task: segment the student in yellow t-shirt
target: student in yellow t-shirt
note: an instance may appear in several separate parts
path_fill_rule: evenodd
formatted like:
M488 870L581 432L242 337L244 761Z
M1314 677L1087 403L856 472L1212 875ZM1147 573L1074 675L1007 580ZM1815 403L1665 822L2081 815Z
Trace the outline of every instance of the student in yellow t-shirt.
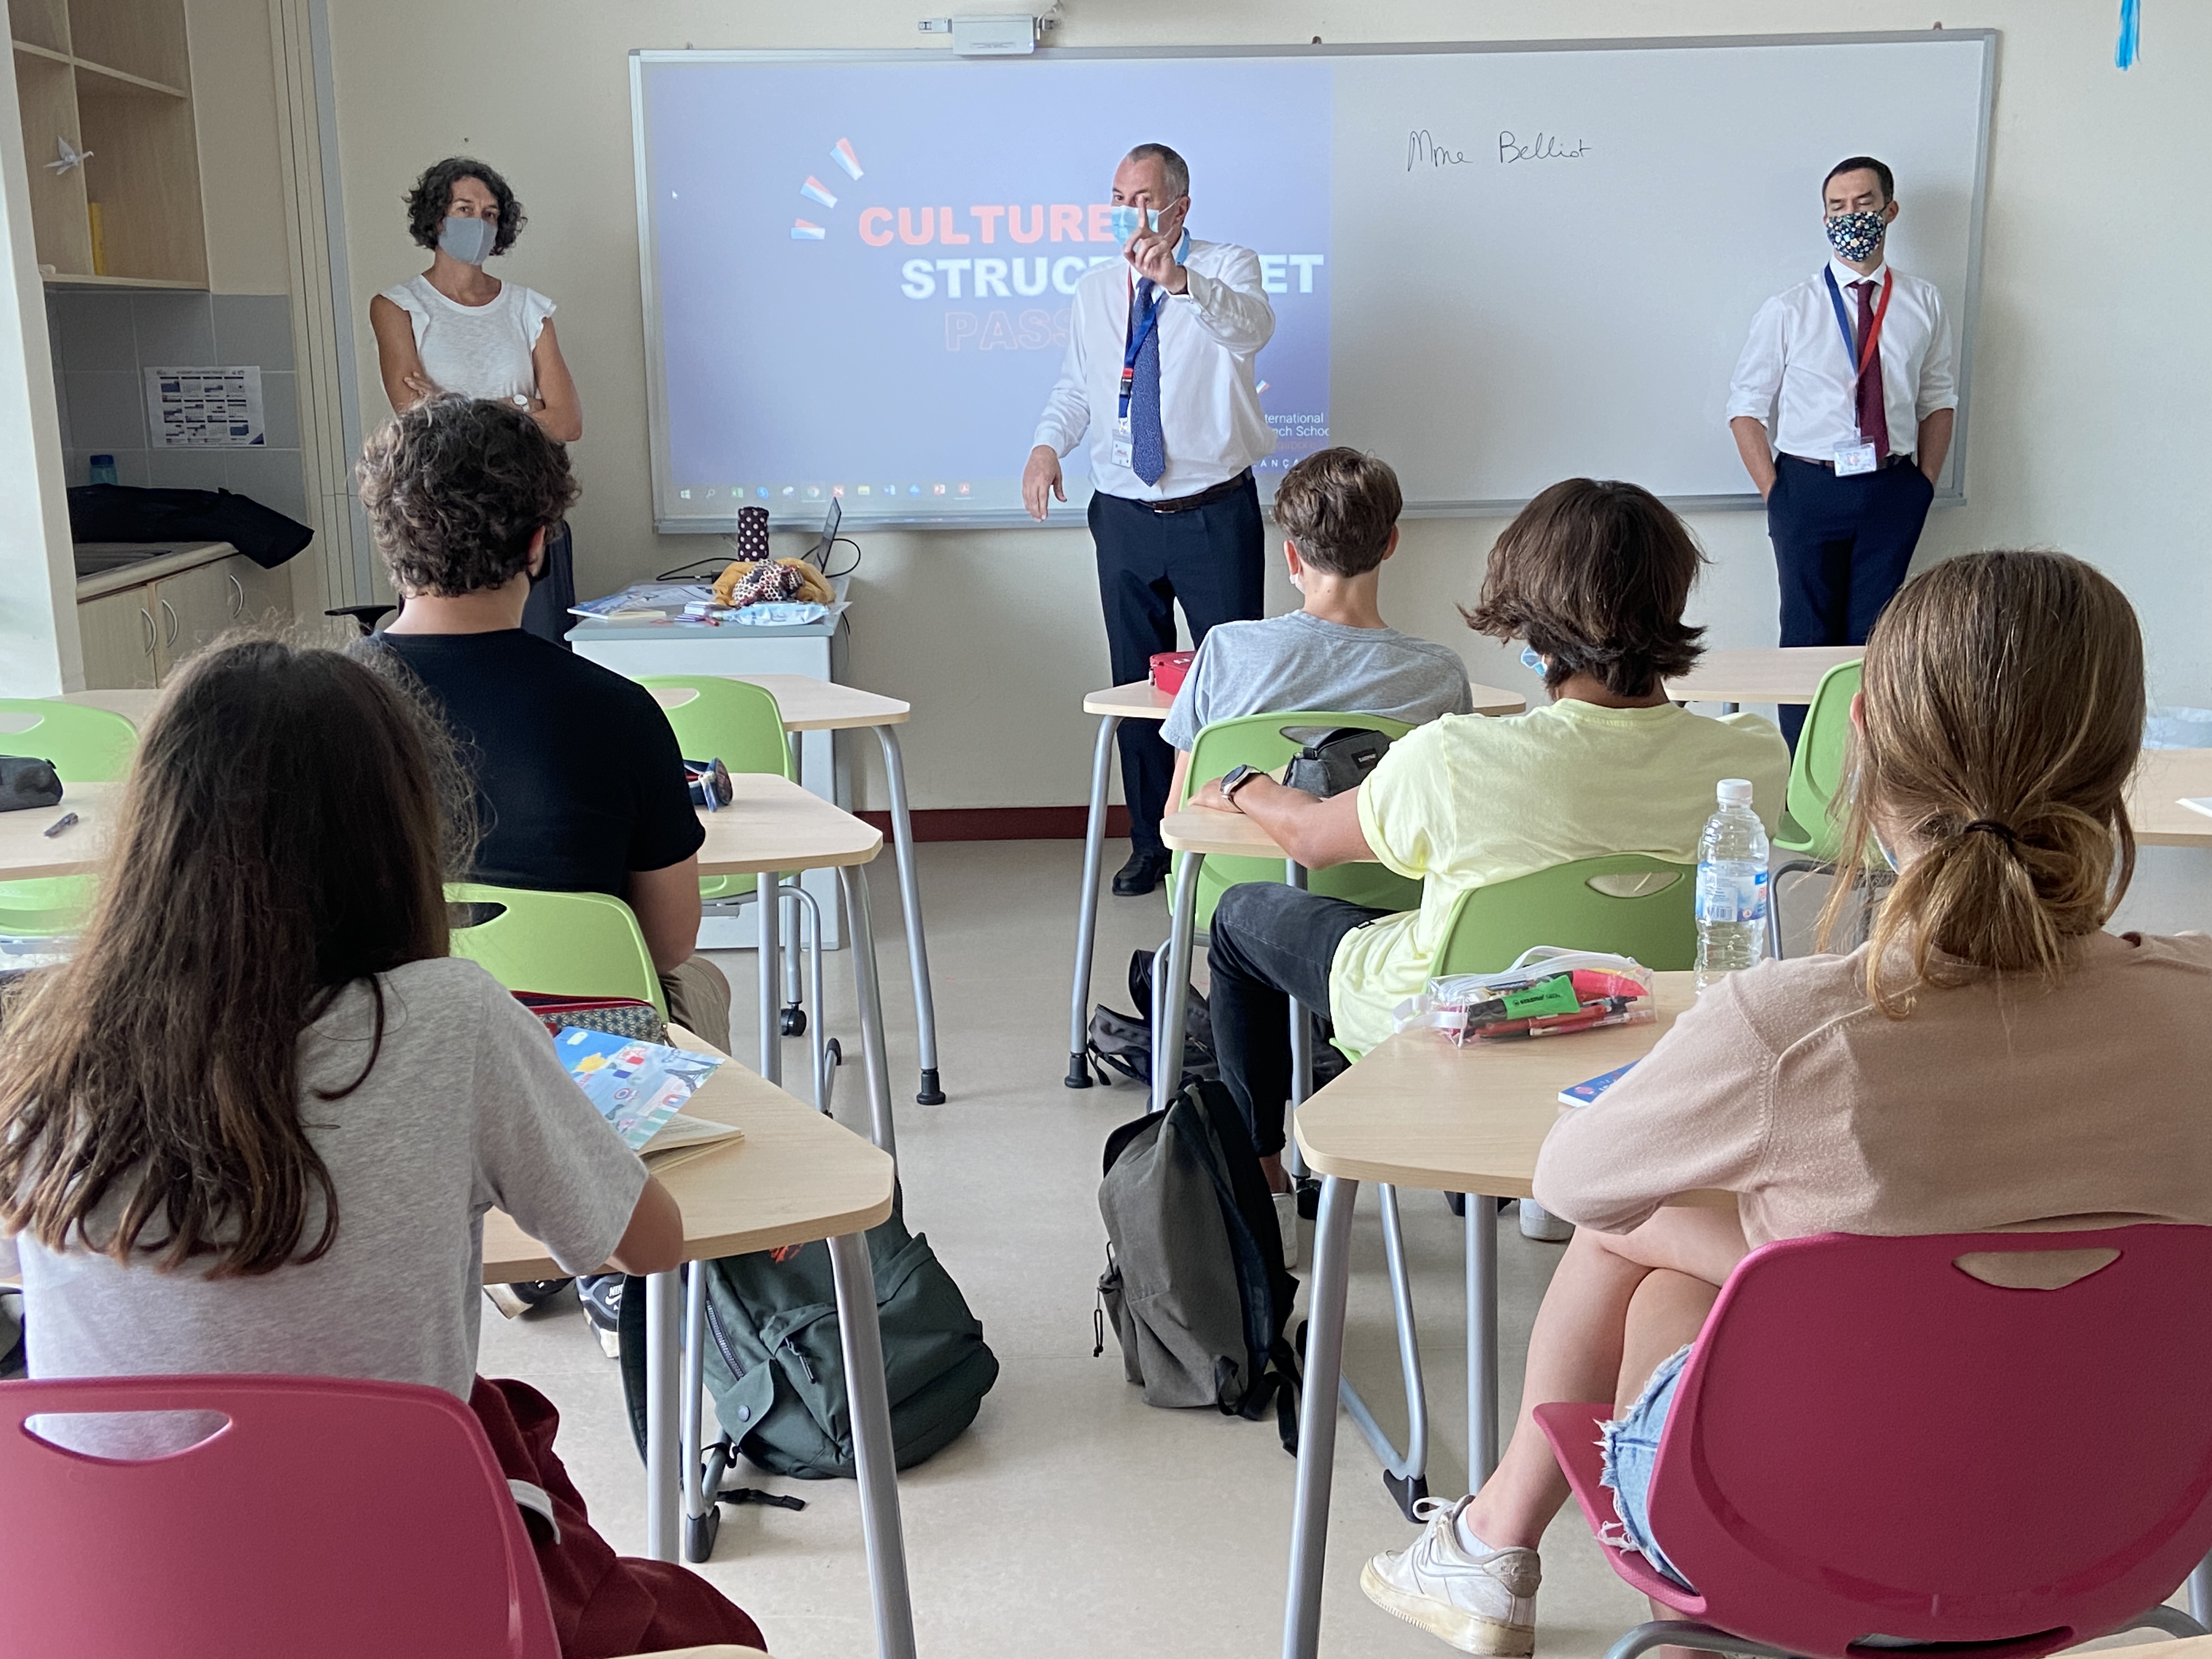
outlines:
M1310 869L1371 860L1425 884L1420 909L1390 915L1273 883L1237 885L1223 894L1211 925L1209 1005L1223 1078L1243 1110L1274 1190L1291 1189L1280 1162L1290 1074L1287 998L1331 1010L1338 1038L1363 1052L1389 1036L1392 1007L1420 991L1458 894L1570 861L1626 851L1692 864L1721 778L1751 779L1756 808L1771 830L1782 807L1790 757L1773 725L1756 716L1698 717L1667 701L1663 682L1694 664L1702 632L1681 618L1704 556L1681 522L1650 492L1630 483L1572 478L1540 494L1497 540L1470 627L1502 640L1523 639L1542 660L1552 703L1516 717L1445 716L1401 738L1359 789L1324 800L1249 773L1206 783L1191 804L1251 815L1293 859Z

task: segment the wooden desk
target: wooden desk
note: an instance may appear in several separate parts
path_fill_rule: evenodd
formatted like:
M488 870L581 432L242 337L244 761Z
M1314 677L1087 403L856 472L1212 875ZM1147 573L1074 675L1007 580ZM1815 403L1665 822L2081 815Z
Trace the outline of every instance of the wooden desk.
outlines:
M1303 1157L1324 1178L1309 1291L1310 1314L1283 1653L1289 1659L1312 1659L1316 1651L1338 1405L1343 1393L1342 1356L1351 1224L1359 1182L1466 1193L1470 1486L1479 1486L1496 1467L1498 1442L1497 1216L1490 1197L1528 1197L1537 1152L1559 1113L1559 1090L1644 1055L1694 999L1694 975L1685 971L1656 975L1659 1020L1650 1024L1608 1028L1551 1042L1454 1045L1434 1031L1397 1033L1313 1096L1297 1113L1292 1129ZM1418 1376L1409 1364L1409 1406L1419 1407Z
M684 1213L683 1260L689 1262L827 1238L832 1255L842 1345L850 1387L863 1522L880 1648L886 1659L912 1659L914 1639L881 1343L866 1231L890 1214L896 1169L890 1156L732 1060L714 1073L684 1106L687 1113L740 1127L744 1137L671 1170L665 1183ZM680 1273L668 1272L647 1278L647 1556L675 1561L679 1522L688 1521L692 1559L704 1559L712 1534L713 1495L700 1489L704 1273L691 1275L687 1317L679 1319ZM558 1276L561 1268L508 1218L495 1211L484 1218L483 1278L488 1284ZM672 1027L672 1041L696 1051L716 1052L690 1033Z
M2212 847L2212 818L2179 804L2181 798L2212 798L2212 750L2144 750L2129 791L2129 811L2138 842L2145 845Z
M122 787L118 783L65 785L64 801L53 807L0 813L0 879L10 880L81 874L96 870L105 859ZM79 822L50 840L42 832L69 812L76 813Z
M1099 717L1086 825L1085 847L1070 1013L1069 1066L1063 1082L1070 1088L1089 1088L1091 1080L1085 1058L1103 848L1108 811L1107 795L1115 735L1122 720L1164 721L1175 699L1145 680L1093 691L1084 697L1083 711ZM1482 684L1471 685L1474 713L1487 716L1515 715L1526 710L1526 700L1513 692Z
M767 673L732 677L761 687L775 696L787 733L872 728L877 736L885 767L896 864L901 885L905 933L917 1012L921 1078L916 1099L921 1104L942 1103L932 981L928 967L908 799L902 751L894 727L907 722L912 710L907 702L847 685L799 674ZM677 687L655 687L651 693L665 709L677 708L696 699L696 692Z
M1674 702L1720 702L1733 708L1744 702L1810 704L1821 678L1832 667L1863 658L1863 646L1767 647L1707 650L1689 675L1666 683L1667 696Z
M763 894L774 890L781 876L817 868L835 869L854 933L851 952L875 1139L888 1150L895 1148L884 1032L867 884L859 868L874 859L883 845L882 832L788 780L771 774L731 774L733 802L714 811L698 811L707 837L697 855L701 875L753 874L761 877ZM762 1075L771 1083L781 1083L781 1008L778 999L780 905L766 902L758 903L757 974ZM816 1030L818 1043L823 1011L817 1007Z

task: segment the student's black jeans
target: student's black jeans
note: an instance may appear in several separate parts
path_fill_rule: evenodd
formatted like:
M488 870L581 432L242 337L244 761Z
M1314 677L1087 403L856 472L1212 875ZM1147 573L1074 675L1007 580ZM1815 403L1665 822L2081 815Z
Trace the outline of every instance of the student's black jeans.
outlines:
M1330 965L1346 933L1390 913L1273 883L1249 883L1228 888L1217 904L1209 929L1209 1014L1222 1079L1239 1107L1261 1157L1280 1153L1285 1143L1285 1109L1292 1078L1288 1001L1294 997L1328 1025Z

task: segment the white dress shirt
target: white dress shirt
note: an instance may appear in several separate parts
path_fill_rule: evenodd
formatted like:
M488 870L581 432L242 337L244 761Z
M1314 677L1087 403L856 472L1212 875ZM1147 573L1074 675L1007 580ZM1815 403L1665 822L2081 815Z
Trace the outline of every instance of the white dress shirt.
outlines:
M1757 314L1731 384L1727 417L1752 416L1765 425L1778 451L1808 459L1830 461L1838 449L1857 442L1856 357L1846 349L1826 283L1817 271L1810 279L1765 301ZM1917 452L1918 422L1931 414L1957 406L1951 336L1936 287L1884 264L1872 278L1893 289L1882 322L1879 346L1890 452L1899 456ZM1833 258L1829 263L1856 337L1860 309L1848 284L1869 279ZM1869 298L1879 308L1884 297L1879 288Z
M1276 443L1256 392L1254 360L1273 335L1274 319L1255 253L1242 246L1191 240L1182 262L1188 274L1187 294L1166 296L1158 321L1160 408L1166 470L1150 485L1111 454L1135 274L1124 258L1093 267L1077 284L1064 368L1048 401L1032 442L1065 456L1090 433L1090 472L1096 489L1136 501L1170 500L1193 495L1235 477L1273 452Z

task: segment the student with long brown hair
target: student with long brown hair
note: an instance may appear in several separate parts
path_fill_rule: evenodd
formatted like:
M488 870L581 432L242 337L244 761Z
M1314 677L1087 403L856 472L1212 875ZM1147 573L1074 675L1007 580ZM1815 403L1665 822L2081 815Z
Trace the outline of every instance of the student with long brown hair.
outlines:
M428 1384L473 1403L511 1474L520 1455L533 1483L574 1498L550 1453L550 1409L526 1389L476 1379L483 1212L501 1207L571 1270L665 1271L679 1260L683 1226L674 1202L566 1075L542 1026L477 964L449 957L443 876L465 856L437 721L380 676L334 652L252 641L216 646L191 664L149 721L123 800L100 898L72 959L35 975L10 1005L0 1043L0 1222L21 1256L31 1375L40 1377L225 1372L329 1375ZM574 1503L557 1555L541 1547L568 1659L694 1642L760 1640L751 1621L697 1579L654 1563L616 1563ZM574 1551L586 1549L628 1605L611 1622L577 1590ZM156 1425L173 1445L183 1425Z
M2212 939L2103 932L2130 879L2135 851L2124 794L2139 750L2146 702L2141 635L2125 598L2091 567L2057 553L1994 552L1953 559L1908 581L1872 631L1853 718L1853 791L1841 868L1893 862L1899 872L1864 944L1850 952L1769 963L1719 982L1600 1102L1563 1116L1540 1154L1534 1187L1543 1205L1580 1225L1549 1286L1531 1336L1519 1421L1498 1471L1476 1496L1437 1507L1415 1545L1368 1564L1362 1585L1377 1603L1470 1653L1523 1655L1532 1651L1539 1540L1569 1491L1531 1415L1536 1404L1614 1397L1622 1414L1607 1434L1607 1471L1626 1543L1673 1574L1645 1515L1644 1489L1676 1380L1719 1287L1749 1248L1831 1231L1879 1236L1953 1233L2131 1219L2212 1224L2212 1127L2200 1096L2212 1059ZM1734 1208L1667 1206L1676 1195L1712 1188L1735 1194ZM1826 917L1831 936L1860 902L1841 882Z

